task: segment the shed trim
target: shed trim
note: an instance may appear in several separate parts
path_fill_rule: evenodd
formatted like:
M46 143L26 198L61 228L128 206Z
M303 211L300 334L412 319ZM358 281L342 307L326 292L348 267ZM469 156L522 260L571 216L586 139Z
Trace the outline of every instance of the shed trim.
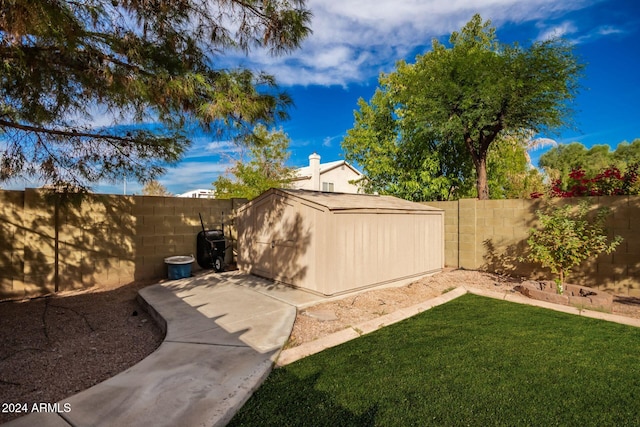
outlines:
M278 189L272 188L248 203L242 206L239 211L246 210L252 205L269 196L275 194L285 197L293 197L309 206L314 205L322 210L327 210L337 213L339 212L344 213L350 212L357 213L383 213L387 214L396 212L400 214L438 212L442 212L444 210L427 205L409 201L390 196L386 196L363 194L357 194L311 191L312 190L287 189Z

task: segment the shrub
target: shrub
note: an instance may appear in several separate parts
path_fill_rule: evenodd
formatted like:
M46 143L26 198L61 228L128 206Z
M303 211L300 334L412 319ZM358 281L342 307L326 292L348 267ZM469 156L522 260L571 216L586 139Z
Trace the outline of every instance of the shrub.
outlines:
M569 205L558 207L549 207L545 210L540 210L536 212L542 228L530 230L530 236L527 241L530 249L526 259L550 268L552 272L558 274L556 281L558 285L558 292L562 294L562 286L566 277L570 274L571 270L586 260L603 252L611 254L623 239L619 236L615 236L611 242L607 237L603 226L610 211L608 207L602 207L596 211L595 216L589 215L590 207L589 202L583 201L577 207Z

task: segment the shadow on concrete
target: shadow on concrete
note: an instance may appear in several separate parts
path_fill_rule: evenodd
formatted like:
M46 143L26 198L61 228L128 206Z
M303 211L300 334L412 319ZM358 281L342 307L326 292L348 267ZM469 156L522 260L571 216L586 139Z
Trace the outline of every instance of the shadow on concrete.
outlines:
M60 402L60 408L69 403L71 410L65 413L46 413L46 420L33 418L34 413L19 421L24 425L83 425L102 426L125 425L225 425L251 394L264 380L270 372L275 358L286 341L295 320L295 308L249 289L233 286L187 286L188 278L174 283L147 287L140 291L140 301L166 332L164 340L158 349L140 362L121 373Z

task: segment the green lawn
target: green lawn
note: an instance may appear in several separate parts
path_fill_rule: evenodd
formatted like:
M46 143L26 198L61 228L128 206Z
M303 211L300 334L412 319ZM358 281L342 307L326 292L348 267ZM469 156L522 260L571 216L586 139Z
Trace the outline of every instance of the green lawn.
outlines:
M453 301L391 326L274 371L231 422L230 426L425 426L495 425L516 426L623 426L640 425L640 330L632 327L471 295L466 295Z

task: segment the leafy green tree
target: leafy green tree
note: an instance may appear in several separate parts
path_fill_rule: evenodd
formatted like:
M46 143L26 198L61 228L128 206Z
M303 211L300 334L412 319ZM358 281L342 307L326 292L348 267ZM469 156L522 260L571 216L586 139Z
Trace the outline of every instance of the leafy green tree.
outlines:
M304 0L68 0L50 1L12 0L0 2L0 53L3 62L0 74L0 182L21 176L36 176L59 187L63 185L86 188L87 183L131 177L144 181L157 177L166 166L178 161L189 144L183 131L185 123L196 121L207 129L237 134L249 131L255 123L270 123L285 116L291 100L277 88L273 77L241 68L227 69L220 65L222 56L232 49L247 52L254 48L264 48L277 55L297 48L309 31L310 12L306 9ZM101 127L92 125L96 113L111 118L112 124ZM157 127L138 124L157 121Z
M537 133L554 129L567 124L572 113L568 103L577 94L578 80L582 67L574 55L570 44L559 39L536 42L526 49L517 44L509 45L499 43L489 21L483 22L480 15L476 15L460 31L452 33L449 48L434 39L432 50L416 58L415 65L400 61L396 71L383 78L383 84L393 88L392 95L397 106L396 115L411 120L434 135L439 144L464 144L475 168L477 193L480 199L488 199L487 158L492 143L504 132L516 132L525 129Z
M489 192L492 199L506 199L529 198L530 194L544 191L543 175L530 165L527 149L531 142L526 135L517 134L500 136L490 147L487 159L487 169Z
M288 135L281 130L268 131L264 125L257 125L252 134L245 139L245 143L249 150L248 155L236 161L234 166L227 172L233 176L220 176L213 184L215 188L216 198L224 199L231 198L245 198L251 200L270 188L286 188L294 177L294 169L286 166L285 164L290 154L288 150L290 141Z
M624 141L618 144L615 150L612 154L613 159L615 164L624 163L626 166L634 164L640 164L640 138L630 143Z
M366 192L392 195L414 201L445 200L471 195L472 189L467 178L472 171L472 165L460 146L439 144L434 135L425 128L418 125L408 117L399 117L394 110L396 106L391 95L392 87L382 83L368 103L362 99L358 99L359 110L354 111L354 127L348 131L342 142L342 147L347 161L358 164L362 169L366 178L359 183Z
M575 142L570 144L561 144L549 150L540 157L539 165L551 179L561 179L564 177L568 177L570 172L574 169L581 167L586 163L587 150L585 146L579 143Z
M397 89L382 77L380 86L368 103L361 99L357 102L359 109L354 112L354 127L348 131L341 144L347 161L359 164L367 178L361 182L364 191L388 194L415 201L446 200L464 197L477 197L473 165L462 140L454 140L443 143L432 129L424 126L424 118L419 114L406 110L392 98ZM532 193L544 190L542 176L532 167L527 151L545 141L533 138L532 131L505 132L492 144L487 157L488 181L492 198L510 198L527 197Z
M586 260L603 252L608 254L613 252L623 239L618 235L609 242L604 225L607 217L610 213L610 209L605 207L598 209L594 217L589 217L590 206L587 201L583 201L576 207L569 205L554 207L549 207L545 210L538 210L537 214L541 227L531 229L528 241L530 251L526 259L540 264L544 267L550 268L552 272L558 274L558 292L562 293L562 287L566 277L570 274L571 270Z

